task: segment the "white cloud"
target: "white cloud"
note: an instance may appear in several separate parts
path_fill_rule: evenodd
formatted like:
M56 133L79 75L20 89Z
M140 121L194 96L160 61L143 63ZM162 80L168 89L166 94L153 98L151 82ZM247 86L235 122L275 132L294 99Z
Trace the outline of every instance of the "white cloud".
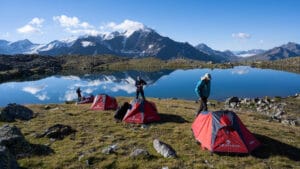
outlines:
M84 90L83 89L83 93L85 93L89 94L94 93L92 92L96 89L88 88Z
M0 34L0 37L6 38L10 37L10 33L8 32Z
M22 34L27 34L36 33L40 33L40 29L35 27L32 27L34 26L27 24L29 25L26 25L22 27L17 29L18 32Z
M260 40L259 43L262 44L264 43L264 40Z
M241 32L237 33L233 33L232 36L233 38L240 39L247 39L251 38L251 35L247 33L244 33Z
M72 75L68 76L63 76L61 77L62 79L71 80L79 81L80 79L80 77Z
M238 67L231 72L233 74L235 74L242 75L250 73L249 72L249 68L239 67Z
M40 29L42 26L43 21L44 23L44 19L42 18L38 18L37 17L33 18L30 22L27 23L29 24L24 25L24 26L17 29L17 32L23 34L41 33L42 33Z
M42 18L38 18L36 17L32 19L29 23L31 25L35 25L39 27L42 27L42 24L45 20Z
M94 29L94 26L89 24L88 22L81 22L78 17L75 16L71 17L65 15L61 15L59 16L54 16L53 19L54 21L59 23L61 27L65 28L65 32L66 31L73 34L81 34L98 35L100 32L98 30Z
M105 83L106 82L102 82L99 80L95 80L91 81L86 85L91 87L96 86L100 86L100 85Z
M65 30L70 33L75 34L86 34L95 36L99 34L100 34L100 32L96 30L92 29L76 29L66 28Z
M27 86L22 88L23 91L26 92L27 92L34 95L39 92L43 90L48 86L44 85L41 85L39 86Z
M62 27L78 27L80 24L80 22L78 18L76 17L69 17L65 15L60 15L62 16L54 16L53 19L54 21L58 21Z
M42 101L51 99L48 97L46 92L44 93L35 95L38 99Z
M122 23L118 24L117 24L113 22L111 22L105 25L106 26L101 26L100 29L109 29L113 31L126 32L125 34L126 36L130 36L133 32L141 29L145 29L146 27L145 25L139 22L134 21L126 19Z
M77 99L77 95L75 91L73 90L70 90L66 91L64 96L59 98L61 101L71 101Z
M111 91L116 92L120 90L122 90L128 93L129 94L133 93L137 90L136 89L135 85L130 83L128 84L122 83L124 84L116 84L115 86L111 87Z

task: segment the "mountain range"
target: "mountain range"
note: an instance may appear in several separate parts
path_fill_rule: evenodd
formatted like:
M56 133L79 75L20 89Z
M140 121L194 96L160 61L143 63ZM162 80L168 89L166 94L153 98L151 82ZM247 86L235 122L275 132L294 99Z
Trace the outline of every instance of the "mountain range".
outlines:
M166 60L174 58L185 58L206 61L221 62L225 62L243 60L273 60L290 57L300 56L300 45L295 43L290 42L284 45L268 50L263 50L259 49L244 51L228 51L230 50L222 51L214 50L203 43L193 46L186 42L184 43L175 41L167 37L162 36L152 29L147 27L144 27L133 31L117 32L118 31L94 36L89 35L63 40L55 40L47 44L34 44L27 39L14 42L10 42L5 40L0 40L0 54L35 54L55 56L64 55L85 55L110 54L127 57L144 57L151 56Z
M188 43L177 42L167 37L163 37L153 30L145 27L145 28L136 30L129 34L128 32L114 32L107 34L100 34L96 36L82 36L75 39L67 40L56 40L44 45L36 44L32 43L27 39L15 42L10 42L3 40L0 41L0 54L35 54L56 56L61 55L70 55L74 54L83 55L108 54L131 57L139 57L154 56L166 60L174 58L184 58L215 62L230 61L228 59L213 55L209 55L198 50Z
M278 47L275 47L262 53L246 58L246 60L275 60L287 58L291 57L295 57L300 56L300 45L296 43L290 42L288 43Z

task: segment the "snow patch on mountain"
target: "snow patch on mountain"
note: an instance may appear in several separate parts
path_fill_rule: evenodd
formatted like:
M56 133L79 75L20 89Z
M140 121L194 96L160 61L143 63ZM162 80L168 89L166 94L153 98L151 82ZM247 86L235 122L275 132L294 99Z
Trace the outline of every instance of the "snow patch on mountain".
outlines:
M82 41L81 43L83 47L94 46L95 46L95 43L88 41Z
M107 25L108 28L114 31L117 31L121 33L126 37L128 37L132 35L135 31L142 30L146 31L151 29L148 28L143 24L142 23L130 20L123 20L125 21L119 24L115 24L117 23L112 22Z

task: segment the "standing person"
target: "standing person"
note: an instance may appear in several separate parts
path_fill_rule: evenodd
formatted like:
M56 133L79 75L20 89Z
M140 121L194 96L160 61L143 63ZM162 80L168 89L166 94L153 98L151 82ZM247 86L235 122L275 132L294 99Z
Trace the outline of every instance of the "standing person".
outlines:
M147 85L147 83L142 79L138 76L137 75L137 79L135 85L137 89L136 90L136 99L140 98L139 97L139 93L141 93L143 99L145 100L144 92L143 87L145 85Z
M78 101L81 101L82 99L82 97L80 87L78 87L76 91L76 92L78 96Z
M200 100L201 98L200 105L200 106L198 110L196 115L197 115L203 111L207 111L207 100L210 94L211 77L211 75L207 73L206 73L197 84L195 90L195 91L198 96Z

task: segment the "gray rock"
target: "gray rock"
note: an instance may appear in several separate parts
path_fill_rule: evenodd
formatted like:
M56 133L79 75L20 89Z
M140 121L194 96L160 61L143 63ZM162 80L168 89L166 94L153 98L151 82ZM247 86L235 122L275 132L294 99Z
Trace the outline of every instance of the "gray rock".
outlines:
M10 152L14 155L22 154L31 150L31 146L30 145L25 139L23 135L20 130L16 127L15 126L3 125L0 129L0 146L4 146L8 148Z
M2 146L0 146L0 169L18 169L19 167L19 166L15 158L9 151L6 147Z
M289 124L290 122L290 125L295 126L297 126L298 125L297 120L290 120Z
M49 110L51 107L49 105L45 105L44 108L45 110Z
M54 125L50 127L43 133L39 135L37 135L37 138L46 137L50 138L51 139L57 139L61 140L65 137L76 132L76 130L75 130L69 126L67 125L58 124Z
M158 140L159 139L154 139L153 144L153 146L155 150L166 158L169 158L176 157L176 153L174 149L169 145Z
M148 157L149 155L148 151L147 151L143 149L135 149L130 155L130 157L134 158L139 157Z
M116 149L117 149L117 145L115 145L117 144L106 147L103 149L102 150L103 155L104 154L108 154L115 153Z
M233 108L237 107L237 103L236 102L232 102L231 104L230 102L230 107Z
M237 97L229 97L231 98L227 98L225 102L226 104L230 105L230 103L236 103L240 102L239 98Z
M278 118L282 116L284 113L285 115L285 112L279 109L277 109L274 115L274 116Z
M289 120L285 119L286 120L282 120L281 123L287 125L291 124L289 122Z
M164 166L164 167L161 168L163 169L169 169L169 167L168 166Z
M0 121L11 122L15 120L15 119L26 120L31 120L29 119L33 118L33 111L26 107L21 105L15 104L8 104L0 113Z
M83 154L79 155L78 160L79 161L81 161L83 157L84 159L85 156L86 155Z

